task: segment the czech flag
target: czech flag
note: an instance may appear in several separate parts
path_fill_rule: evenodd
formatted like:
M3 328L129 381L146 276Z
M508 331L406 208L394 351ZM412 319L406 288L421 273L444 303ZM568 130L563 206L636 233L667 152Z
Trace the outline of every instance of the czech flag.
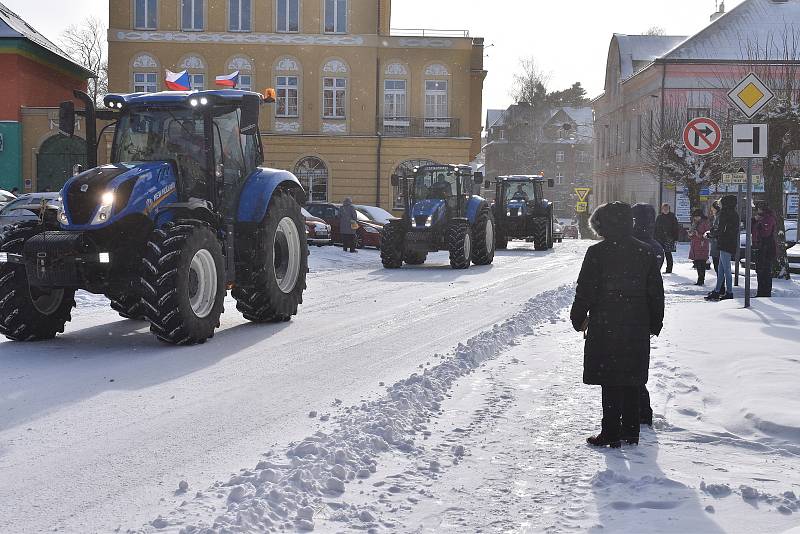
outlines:
M232 88L238 87L240 71L236 71L228 75L216 76L216 85L220 86Z
M186 70L176 73L166 70L166 77L165 84L168 89L174 91L187 91L191 90L190 83L190 78L188 73Z

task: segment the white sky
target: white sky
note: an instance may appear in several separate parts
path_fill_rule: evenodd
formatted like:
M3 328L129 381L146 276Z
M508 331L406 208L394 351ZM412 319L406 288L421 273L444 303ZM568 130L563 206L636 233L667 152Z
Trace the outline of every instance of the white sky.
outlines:
M392 27L400 28L469 29L471 36L483 36L487 45L485 67L489 72L484 89L484 108L504 108L513 103L508 94L513 75L522 57L533 56L544 71L551 73L551 89L565 88L580 80L592 98L602 92L609 41L613 33L642 33L653 25L662 26L670 35L691 35L706 26L715 7L713 0L393 0ZM80 22L86 15L94 15L107 22L108 0L0 0L38 30L54 41L66 25ZM729 10L744 0L728 0L725 7Z

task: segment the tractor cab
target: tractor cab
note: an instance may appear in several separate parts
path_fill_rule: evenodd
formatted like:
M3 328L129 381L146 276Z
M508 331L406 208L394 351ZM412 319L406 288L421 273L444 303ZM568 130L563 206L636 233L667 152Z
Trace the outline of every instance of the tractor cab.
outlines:
M433 223L441 223L453 217L463 217L465 208L472 193L474 183L480 183L482 176L473 174L472 169L468 166L446 165L428 165L415 168L409 180L407 200L408 208L405 213L410 216L410 221L415 222L418 218L423 217L432 223L422 228L430 228Z
M547 179L541 175L515 175L498 177L494 182L496 193L493 210L498 229L497 244L498 248L506 248L509 239L523 239L534 244L536 250L545 250L551 248L555 236L552 203L545 198L544 187L554 187L554 179ZM487 189L491 188L492 182L487 180L484 185Z

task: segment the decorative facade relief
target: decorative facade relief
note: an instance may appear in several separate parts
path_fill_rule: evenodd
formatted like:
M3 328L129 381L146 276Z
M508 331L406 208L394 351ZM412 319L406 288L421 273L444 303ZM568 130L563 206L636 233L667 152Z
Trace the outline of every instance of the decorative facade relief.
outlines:
M295 59L291 58L282 58L277 64L276 69L279 71L290 72L294 72L299 71L299 67L298 63Z
M323 122L322 127L322 133L341 134L347 134L347 122L339 123L335 123Z
M243 57L235 57L230 61L228 65L228 69L234 71L253 71L252 63L247 59Z
M191 55L184 58L180 65L181 68L188 69L204 69L205 65L202 59L197 56Z
M323 68L323 72L330 73L347 73L348 71L347 65L343 62L339 60L330 60L325 64Z
M301 129L300 123L295 121L290 122L277 120L274 126L274 131L280 133L299 133Z
M385 70L385 74L389 76L407 76L408 72L406 68L403 64L399 63L391 63L386 66Z
M136 56L133 62L133 68L157 68L158 64L156 60L151 55L147 54L141 54Z
M451 48L453 45L453 41L449 39L423 38L399 38L399 46L407 48Z
M440 64L432 64L427 67L425 71L425 75L432 76L445 76L449 75L449 71L444 65Z
M189 32L130 31L126 30L113 30L109 40L137 42L157 42L198 43L213 44L217 43L240 44L308 45L331 46L362 46L366 40L361 36L342 35L284 34Z

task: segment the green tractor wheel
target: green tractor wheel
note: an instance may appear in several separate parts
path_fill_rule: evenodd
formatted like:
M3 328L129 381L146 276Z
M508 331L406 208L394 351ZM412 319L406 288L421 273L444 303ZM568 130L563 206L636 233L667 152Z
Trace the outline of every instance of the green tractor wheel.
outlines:
M391 269L396 269L402 267L404 254L405 229L401 222L392 221L384 226L381 244L381 258L384 268Z
M290 320L292 316L297 314L298 306L302 303L308 269L308 249L300 207L290 193L279 189L273 195L266 217L258 229L257 249L254 255L253 275L254 287L238 287L233 292L233 296L237 301L237 308L247 320L260 323L267 322L284 322Z
M3 263L0 267L0 332L8 338L15 341L32 341L52 339L59 333L63 333L66 323L71 320L71 311L75 306L74 289L54 289L50 290L40 289L29 285L25 266ZM0 251L18 254L22 253L24 242L40 230L37 222L25 222L17 225L7 232Z
M447 240L449 252L450 264L453 269L465 269L469 268L472 256L473 244L470 225L467 221L455 221L447 228Z
M479 214L473 227L474 243L472 249L472 262L476 265L488 265L493 262L495 251L495 223L490 210L486 207Z

